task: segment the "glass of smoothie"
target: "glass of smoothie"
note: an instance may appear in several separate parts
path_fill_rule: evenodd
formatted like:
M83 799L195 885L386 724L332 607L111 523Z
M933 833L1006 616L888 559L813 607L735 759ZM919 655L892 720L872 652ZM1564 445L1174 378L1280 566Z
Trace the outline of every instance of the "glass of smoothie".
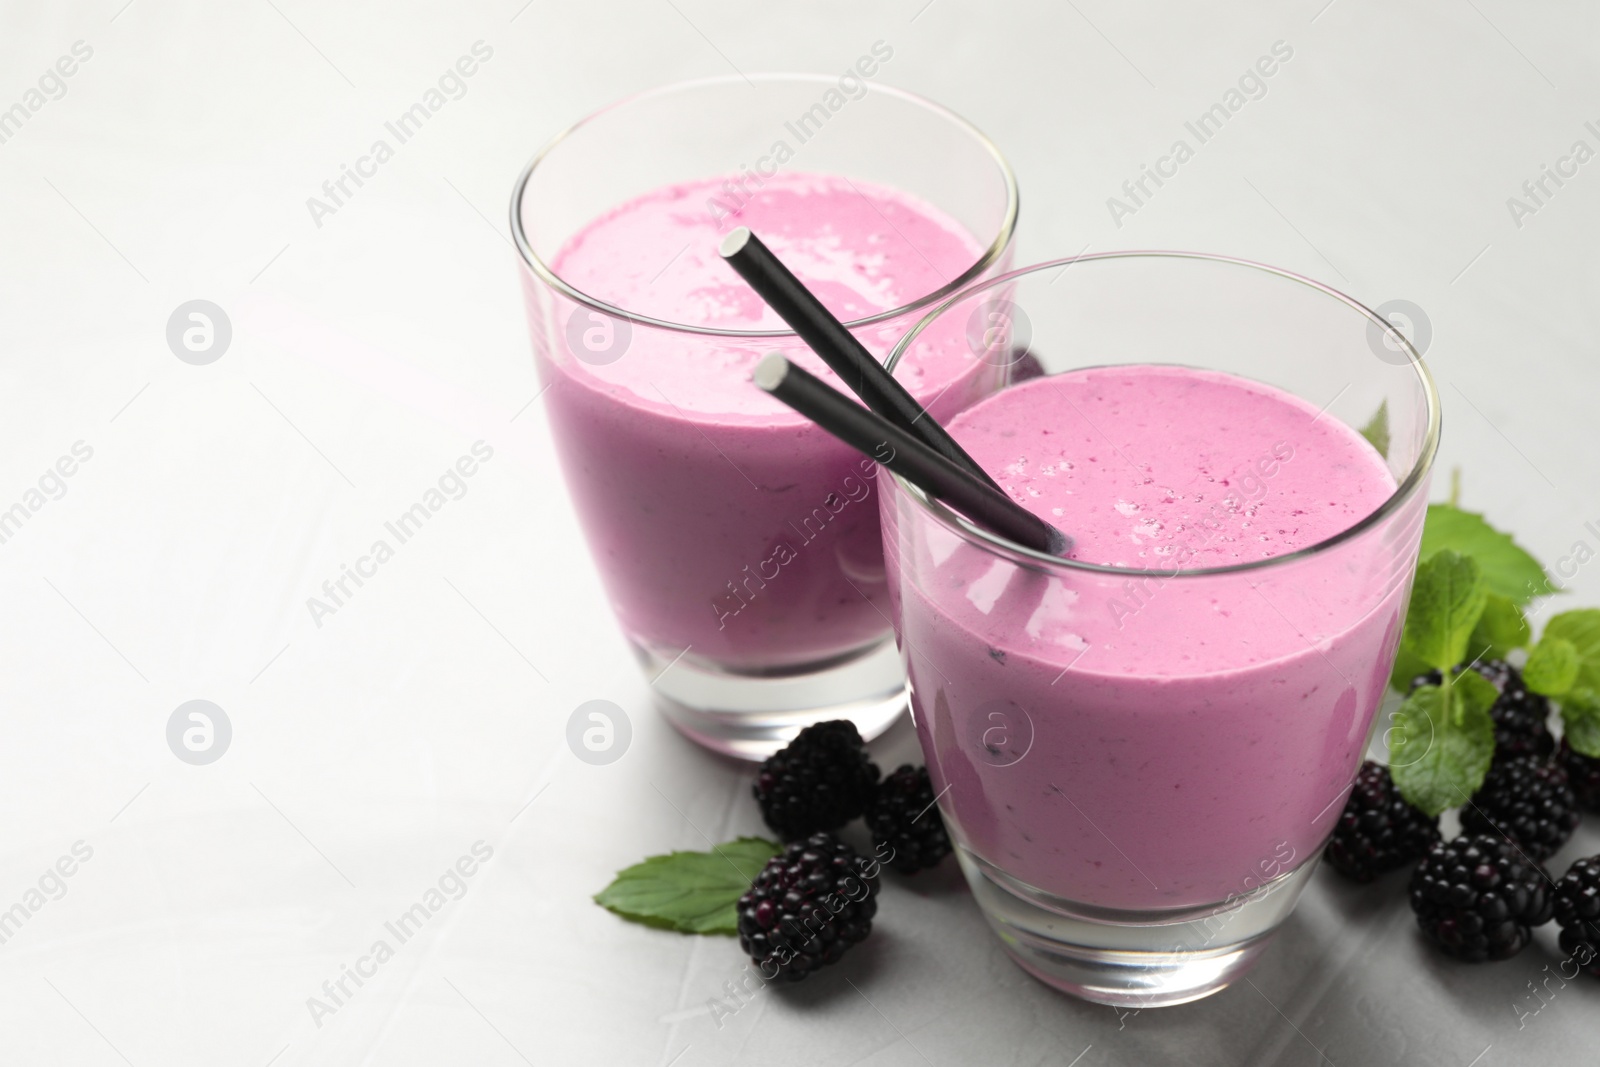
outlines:
M913 717L945 819L978 904L1016 962L1046 983L1090 1000L1136 1008L1181 1003L1218 991L1249 968L1292 909L1334 827L1370 738L1400 636L1439 433L1439 402L1428 373L1404 339L1368 308L1314 281L1256 263L1187 253L1135 252L1084 256L1040 264L978 284L931 311L900 343L891 364L952 323L1018 371L1008 386L960 412L946 427L1012 498L1073 538L1066 559L1042 555L977 527L892 474L879 479L892 614L911 680Z
M971 125L928 101L874 82L893 50L881 42L842 76L773 75L718 78L657 88L603 109L558 135L533 158L516 184L510 211L545 410L572 498L616 616L669 720L714 751L763 759L811 722L848 717L867 739L882 733L906 707L905 672L892 640L877 506L878 468L749 383L754 363L773 349L840 383L718 255L719 241L735 227L749 226L880 359L933 304L1004 269L1018 208L1015 178L995 147ZM900 379L942 421L1002 385L1006 370L970 345L962 329L941 324L924 331L900 361Z

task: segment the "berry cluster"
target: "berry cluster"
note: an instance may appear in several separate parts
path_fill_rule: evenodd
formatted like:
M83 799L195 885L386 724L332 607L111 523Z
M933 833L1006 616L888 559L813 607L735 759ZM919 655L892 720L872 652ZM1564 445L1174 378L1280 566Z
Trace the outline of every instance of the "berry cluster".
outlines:
M769 980L797 981L840 958L849 947L867 937L876 908L878 866L883 863L906 875L937 865L952 849L926 768L903 765L885 779L871 759L855 726L844 719L810 725L760 766L752 789L767 825L788 844L784 852L770 860L738 903L740 945ZM830 833L858 817L864 817L873 839L875 859L864 859Z
M849 947L869 935L879 887L872 865L830 834L820 832L793 843L767 863L737 904L740 945L768 980L799 981L818 968L838 961Z
M1404 800L1393 782L1388 768L1369 760L1363 763L1325 853L1326 860L1339 872L1356 881L1369 882L1381 873L1396 869L1420 858L1440 839L1437 818L1430 818Z
M951 843L936 805L934 792L927 769L906 764L901 766L879 786L864 813L877 850L890 856L887 861L895 870L908 875L936 865L951 851Z
M786 842L820 831L830 831L861 815L880 777L880 771L870 758L854 724L846 720L835 720L808 726L787 746L767 759L760 767L753 790L766 824Z
M1566 772L1578 804L1584 809L1594 812L1600 812L1600 759L1589 757L1574 751L1563 741L1557 757L1560 764Z
M1541 865L1568 841L1579 822L1581 809L1600 810L1600 762L1557 743L1549 728L1550 702L1527 688L1517 668L1501 659L1471 665L1499 693L1489 712L1496 728L1494 757L1484 783L1460 810L1462 836L1443 842L1437 820L1404 801L1387 768L1368 760L1363 764L1325 852L1330 867L1361 883L1420 860L1410 879L1410 902L1422 931L1447 955L1468 962L1508 959L1530 942L1532 928L1554 919L1561 928L1560 945L1581 968L1600 978L1600 856L1577 860L1557 883ZM1441 681L1438 671L1414 678L1412 688Z
M1461 811L1461 824L1465 832L1502 836L1521 850L1530 860L1543 861L1558 851L1575 830L1580 817L1566 771L1560 765L1539 757L1514 756L1495 759L1481 788Z
M1579 967L1594 977L1600 977L1600 855L1577 860L1555 886L1553 893L1553 907L1554 917L1560 929L1559 941L1561 949L1568 954Z
M1502 838L1485 835L1466 835L1434 845L1412 876L1411 905L1422 929L1446 954L1468 962L1508 959L1520 951L1530 939L1530 928L1548 921L1552 916L1548 875L1536 864L1523 858L1514 844Z

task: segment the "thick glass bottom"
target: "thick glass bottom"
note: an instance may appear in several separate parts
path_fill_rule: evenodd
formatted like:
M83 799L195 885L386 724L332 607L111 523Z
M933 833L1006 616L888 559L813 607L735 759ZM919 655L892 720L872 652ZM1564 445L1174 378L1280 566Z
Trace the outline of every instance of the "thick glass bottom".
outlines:
M956 849L960 864L982 911L1016 963L1044 983L1091 1002L1139 1009L1181 1004L1216 993L1250 970L1292 908L1317 864L1315 858L1253 890L1215 904L1163 911L1121 911L1074 903L1019 883L965 848Z
M852 656L836 658L810 668L799 668L772 675L725 672L685 658L675 660L634 642L633 647L651 684L657 706L673 727L711 751L751 761L761 761L788 743L806 726L826 720L847 719L854 723L865 741L883 734L908 707L904 667L893 640L887 638Z

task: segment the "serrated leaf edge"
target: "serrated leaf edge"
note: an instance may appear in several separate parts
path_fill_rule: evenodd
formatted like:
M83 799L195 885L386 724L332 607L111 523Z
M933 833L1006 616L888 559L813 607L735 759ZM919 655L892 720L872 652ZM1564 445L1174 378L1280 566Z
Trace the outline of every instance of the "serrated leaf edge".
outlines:
M655 864L667 864L680 856L710 856L731 845L759 843L771 850L770 856L781 854L784 845L756 835L745 835L706 851L680 850L649 856L618 871L607 886L591 896L592 901L604 909L626 920L653 928L701 936L732 936L737 934L736 917L734 924L720 923L705 925L688 926L681 921L646 912L638 912L604 899L605 895L631 872ZM742 877L746 873L730 859L724 857ZM751 881L765 864L764 860L748 877ZM717 908L717 912L732 906L738 900L736 895L727 906ZM709 911L707 918L717 913Z
M1486 736L1478 740L1486 742L1490 757L1482 760L1482 769L1474 775L1471 771L1460 781L1448 783L1451 792L1458 794L1457 799L1436 806L1428 798L1414 792L1410 787L1413 783L1405 771L1421 761L1422 757L1405 764L1395 764L1395 751L1390 752L1391 777L1405 801L1433 818L1447 809L1462 806L1481 787L1487 775L1493 752L1493 723L1486 711L1498 692L1491 684L1470 669L1466 669L1445 684L1419 686L1396 711L1397 716L1420 694L1429 690L1442 692L1443 707L1440 722L1436 723L1425 711L1421 712L1433 729L1428 748L1424 750L1424 757L1434 744L1440 743L1442 733L1452 729L1462 729L1464 715L1456 715L1458 704L1465 713L1464 699L1467 693L1475 690L1481 701L1487 700L1479 726Z

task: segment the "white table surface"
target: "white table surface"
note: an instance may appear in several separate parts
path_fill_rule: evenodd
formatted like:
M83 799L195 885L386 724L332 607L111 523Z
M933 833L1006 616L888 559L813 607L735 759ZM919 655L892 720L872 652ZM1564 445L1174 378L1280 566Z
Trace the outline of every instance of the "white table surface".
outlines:
M0 1060L22 1064L873 1064L1501 1064L1592 1061L1600 982L1568 984L1535 1016L1528 986L1557 961L1552 927L1515 961L1473 968L1441 960L1415 934L1400 878L1358 890L1322 871L1251 980L1199 1004L1127 1016L1055 995L1006 961L953 870L885 887L875 934L837 969L715 1022L706 1005L743 967L736 945L624 924L588 900L618 869L647 855L759 830L747 771L700 752L660 721L617 633L568 506L536 390L504 217L511 179L536 146L579 114L653 83L735 70L842 70L880 38L895 49L878 80L932 95L985 128L1013 159L1024 194L1018 262L1112 247L1192 247L1269 261L1325 279L1374 305L1400 298L1425 308L1448 422L1441 466L1464 469L1464 496L1552 564L1598 519L1596 302L1600 161L1588 163L1518 227L1505 201L1580 138L1600 149L1600 11L1576 2L1032 3L951 0L755 5L710 0L321 5L298 0L98 0L82 4L6 3L0 13L0 110L17 102L80 39L93 54L0 148L0 510L81 440L94 454L1 548L0 910L17 903L78 840L93 853L0 949ZM334 214L315 224L305 203L479 39L494 51L455 99ZM320 626L305 604L479 439L495 454L427 527ZM1293 59L1135 215L1115 225L1105 203L1280 39ZM335 1013L315 1021L307 1005L480 840L494 856ZM628 709L633 747L610 767L581 764L563 741L568 713L595 697ZM211 365L181 363L165 343L168 315L196 297L224 308L234 337ZM168 716L192 698L222 706L234 733L220 760L191 767L168 750ZM1600 567L1573 577L1571 606L1600 603ZM908 729L873 746L885 767L916 751ZM1599 819L1551 864L1600 849Z

